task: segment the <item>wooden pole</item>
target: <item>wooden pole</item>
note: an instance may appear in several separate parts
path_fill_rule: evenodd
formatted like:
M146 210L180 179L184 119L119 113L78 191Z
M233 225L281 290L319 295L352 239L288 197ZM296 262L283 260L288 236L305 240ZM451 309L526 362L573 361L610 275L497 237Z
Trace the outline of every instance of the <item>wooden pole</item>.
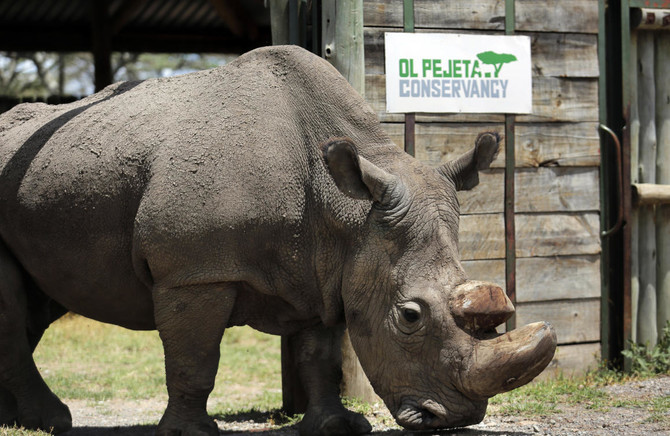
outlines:
M656 105L657 139L656 178L657 187L665 192L665 203L656 207L656 221L657 225L656 240L658 262L657 267L657 302L658 306L657 321L657 329L660 333L670 318L670 35L666 32L658 32L656 39L656 60L655 64L656 82Z
M91 3L92 9L92 36L94 63L94 74L95 92L99 91L113 82L113 77L111 63L111 23L109 17L109 4L108 0L100 0Z
M349 82L352 86L361 96L365 95L364 41L363 34L363 0L324 0L322 4L322 54ZM341 388L342 396L358 398L371 403L380 401L369 382L352 347L348 332L345 332L342 345L342 360L343 378Z
M288 0L272 0L270 3L270 17L271 25L272 45L283 45L289 43L289 15Z
M505 114L505 163L504 186L504 211L505 233L505 265L506 291L507 295L514 305L516 302L516 242L515 219L515 130L516 118L514 114ZM515 0L506 0L505 5L505 35L513 35L515 32ZM516 313L506 322L506 330L509 331L516 328Z
M643 32L638 35L639 46L638 51L639 57L638 94L640 125L640 183L655 183L656 149L655 104L654 59L654 35L649 32ZM640 279L637 342L643 344L655 345L658 337L656 318L657 312L656 279L656 235L653 209L648 206L639 210L639 267Z
M635 207L639 207L659 205L666 205L670 204L670 184L633 183L632 187L633 199L633 204ZM667 161L663 162L661 158L661 150L660 146L657 152L659 156L659 161L657 165L659 169L663 166L667 166ZM657 180L662 179L663 177L659 170L657 173ZM661 140L658 145L662 145ZM663 168L664 172L667 168ZM659 127L659 133L661 130Z
M300 375L296 357L299 350L299 345L296 341L296 336L284 335L281 338L281 360L282 382L282 409L289 414L305 413L307 405L307 396L300 379ZM290 19L290 15L289 0L272 0L270 3L270 16L272 41L273 45L284 45L290 43L289 23L296 20Z
M363 22L363 0L324 0L322 4L322 51L324 58L334 66L363 97L365 88L364 47Z
M640 124L637 93L638 92L637 71L638 60L637 49L637 32L632 32L630 44L630 61L628 65L630 73L630 80L628 92L630 97L630 119L629 123L630 151L631 162L630 164L631 184L639 183L639 156ZM631 211L630 227L631 237L631 253L635 254L630 256L631 262L631 294L630 298L631 306L631 330L629 339L633 342L637 342L637 322L640 284L639 281L639 214L637 208Z

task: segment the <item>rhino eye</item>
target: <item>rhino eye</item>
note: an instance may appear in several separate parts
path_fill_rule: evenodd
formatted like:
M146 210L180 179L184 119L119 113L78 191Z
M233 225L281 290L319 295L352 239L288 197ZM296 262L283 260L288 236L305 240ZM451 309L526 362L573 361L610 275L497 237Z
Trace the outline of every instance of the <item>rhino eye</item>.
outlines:
M402 310L402 314L405 320L409 323L414 323L418 321L420 317L420 313L416 310L412 308L405 308Z
M412 334L419 330L422 326L422 307L417 302L409 301L411 302L406 302L398 306L397 310L398 316L398 326L401 331L406 334Z

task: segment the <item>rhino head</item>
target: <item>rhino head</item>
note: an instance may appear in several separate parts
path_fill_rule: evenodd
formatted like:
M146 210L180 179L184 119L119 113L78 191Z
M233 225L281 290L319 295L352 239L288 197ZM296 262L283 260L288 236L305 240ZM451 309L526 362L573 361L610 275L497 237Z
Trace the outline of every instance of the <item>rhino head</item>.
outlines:
M354 145L346 139L332 140L323 147L326 163L339 189L350 197L372 201L355 253L345 266L342 294L347 325L353 346L370 381L400 425L412 429L429 429L462 426L480 422L485 414L488 398L527 383L540 373L553 358L557 338L550 324L540 322L503 334L496 333L495 327L505 322L514 312L514 307L501 288L494 284L468 280L459 260L458 248L459 206L455 191L470 189L478 184L478 170L487 169L499 150L499 136L494 133L483 133L477 139L474 148L459 158L437 169L430 168L410 158L402 158L400 165L392 158L383 163L384 169L359 156Z

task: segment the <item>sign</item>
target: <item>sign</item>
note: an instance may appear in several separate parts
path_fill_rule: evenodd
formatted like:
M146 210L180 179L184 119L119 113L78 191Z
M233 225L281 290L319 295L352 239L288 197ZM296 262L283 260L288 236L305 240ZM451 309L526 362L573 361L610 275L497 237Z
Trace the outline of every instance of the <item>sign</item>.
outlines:
M396 113L419 112L446 113L530 113L532 109L532 91L530 38L526 36L407 33L385 33L386 102L387 112Z

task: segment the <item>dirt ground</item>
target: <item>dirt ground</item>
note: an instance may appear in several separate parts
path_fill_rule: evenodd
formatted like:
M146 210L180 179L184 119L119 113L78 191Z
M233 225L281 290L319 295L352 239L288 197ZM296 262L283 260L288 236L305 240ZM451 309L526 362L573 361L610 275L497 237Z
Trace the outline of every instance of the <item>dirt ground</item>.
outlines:
M501 416L492 409L482 423L467 428L440 432L424 432L419 434L465 435L479 436L488 435L502 436L506 435L515 436L541 434L546 435L605 435L618 434L632 436L656 434L670 435L670 408L666 406L660 413L649 406L651 400L668 402L670 397L670 376L662 376L652 379L611 386L603 388L612 398L617 400L617 407L601 410L563 404L559 405L560 413L539 417ZM66 435L71 436L115 436L120 435L139 436L152 435L156 427L152 424L159 420L165 403L159 399L143 401L107 401L103 402L69 401L73 416L75 428ZM252 414L217 416L217 422L223 435L297 436L296 427L277 428L272 426L270 414ZM394 424L387 410L382 406L376 406L368 416L374 427L374 435L400 436L418 434L403 430Z

